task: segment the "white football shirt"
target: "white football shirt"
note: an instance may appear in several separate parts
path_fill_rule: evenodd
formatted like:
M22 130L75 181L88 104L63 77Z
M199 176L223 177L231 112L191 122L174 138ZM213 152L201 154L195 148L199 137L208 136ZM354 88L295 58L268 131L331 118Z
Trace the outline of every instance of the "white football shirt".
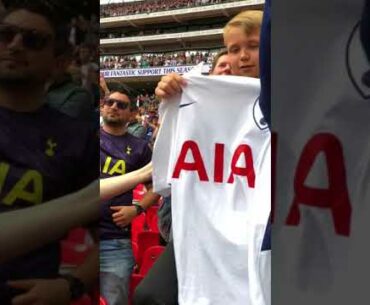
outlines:
M154 190L167 195L170 189L172 196L173 233L179 290L179 305L247 305L251 304L260 305L270 304L270 267L271 253L270 249L262 249L262 243L270 211L270 174L271 170L270 149L270 133L264 121L259 107L258 98L260 88L258 79L230 76L185 76L188 84L183 93L162 105L162 123L154 148L153 158L154 170L153 176Z
M340 0L303 1L283 0L274 9L274 22L272 35L280 41L274 48L274 71L278 71L272 79L273 115L273 130L277 135L276 198L273 229L273 299L276 304L324 305L329 304L343 305L348 304L359 304L369 298L368 280L370 268L369 264L370 200L370 140L370 87L361 79L370 68L360 42L358 26L364 4L363 0L344 1Z

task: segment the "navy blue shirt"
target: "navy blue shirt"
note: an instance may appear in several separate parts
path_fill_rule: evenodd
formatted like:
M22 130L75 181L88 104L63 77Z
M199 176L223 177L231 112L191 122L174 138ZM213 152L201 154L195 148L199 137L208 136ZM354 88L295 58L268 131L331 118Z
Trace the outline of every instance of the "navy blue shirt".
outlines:
M370 0L366 0L361 21L361 30L360 35L363 46L366 54L369 61L370 63Z
M261 83L260 104L261 110L271 130L271 0L266 0L265 2L262 25L261 27L260 48L260 77ZM261 251L266 251L271 250L271 214L268 220L266 229L263 240L262 247Z
M123 136L118 136L110 135L101 128L100 135L100 177L105 178L122 175L138 169L151 162L152 152L145 140L136 137L126 132ZM132 189L111 199L101 204L100 219L100 239L104 240L109 239L115 239L130 238L131 227L130 225L124 228L120 228L113 223L112 216L111 206L127 205L126 206L132 205L133 195Z
M266 0L265 3L263 16L263 20L261 28L260 47L260 79L261 83L260 104L261 110L271 130L271 0Z
M88 124L79 122L46 106L33 113L19 113L0 107L0 213L32 206L57 198L77 190L98 178L98 138ZM25 255L0 265L0 304L6 304L9 292L4 283L11 279L42 278L50 278L58 275L60 260L60 253L59 242L56 241Z

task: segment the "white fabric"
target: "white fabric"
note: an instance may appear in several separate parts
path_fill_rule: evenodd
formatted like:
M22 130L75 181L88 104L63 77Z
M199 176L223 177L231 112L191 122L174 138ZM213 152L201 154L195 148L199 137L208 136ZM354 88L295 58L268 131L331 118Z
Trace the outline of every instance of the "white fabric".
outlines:
M343 305L358 304L369 298L369 278L370 189L369 185L370 173L370 143L369 138L370 124L370 88L360 81L363 73L369 69L359 38L358 24L364 4L364 0L325 0L321 1L303 0L284 0L274 7L274 22L271 33L280 43L273 45L273 71L277 71L272 77L273 131L277 133L277 144L276 206L273 230L273 274L277 276L273 284L273 299L276 304L324 305L329 304ZM299 202L300 220L297 225L287 225L287 219L296 192L294 182L303 149L319 132L333 135L340 143L343 153L346 186L348 190L351 210L343 213L343 219L338 222L344 224L349 218L350 224L349 235L336 233L333 214L330 209L310 206ZM305 182L305 186L325 190L329 185L327 165L328 161L322 152L317 158ZM337 195L335 202L343 198L344 186L334 190Z
M172 211L175 254L179 288L179 305L261 305L270 304L270 251L260 252L270 210L270 133L266 125L261 121L262 117L257 98L260 90L258 79L228 76L185 76L188 85L181 95L163 103L161 111L162 123L154 148L153 160L154 168L153 176L154 188L156 192L172 193ZM196 142L201 154L209 181L200 181L197 171L181 171L178 179L172 178L182 145L189 140ZM250 145L253 157L253 166L256 178L254 187L249 187L245 176L234 175L234 183L227 183L230 173L231 159L236 148L242 144ZM214 182L214 169L215 143L225 144L223 182ZM192 153L188 151L185 161L190 163L194 161ZM242 156L237 163L240 168L246 165Z

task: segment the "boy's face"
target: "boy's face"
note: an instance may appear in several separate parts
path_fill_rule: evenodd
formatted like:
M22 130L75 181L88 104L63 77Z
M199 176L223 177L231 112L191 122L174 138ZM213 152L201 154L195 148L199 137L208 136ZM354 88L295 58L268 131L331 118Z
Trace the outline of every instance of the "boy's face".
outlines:
M260 32L259 30L255 30L248 35L246 35L243 29L238 27L232 27L224 36L225 45L228 51L230 64L231 62L232 75L253 77L255 78L259 78L259 42Z

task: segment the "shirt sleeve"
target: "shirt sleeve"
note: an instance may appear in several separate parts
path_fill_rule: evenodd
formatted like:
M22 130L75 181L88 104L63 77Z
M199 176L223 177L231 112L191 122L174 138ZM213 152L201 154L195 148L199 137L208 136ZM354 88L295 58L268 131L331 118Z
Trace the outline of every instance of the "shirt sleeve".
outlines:
M169 181L169 172L172 167L171 152L176 140L177 120L180 100L178 97L167 101L163 101L160 107L160 119L161 123L154 146L153 155L153 191L163 196L169 196L171 192Z

